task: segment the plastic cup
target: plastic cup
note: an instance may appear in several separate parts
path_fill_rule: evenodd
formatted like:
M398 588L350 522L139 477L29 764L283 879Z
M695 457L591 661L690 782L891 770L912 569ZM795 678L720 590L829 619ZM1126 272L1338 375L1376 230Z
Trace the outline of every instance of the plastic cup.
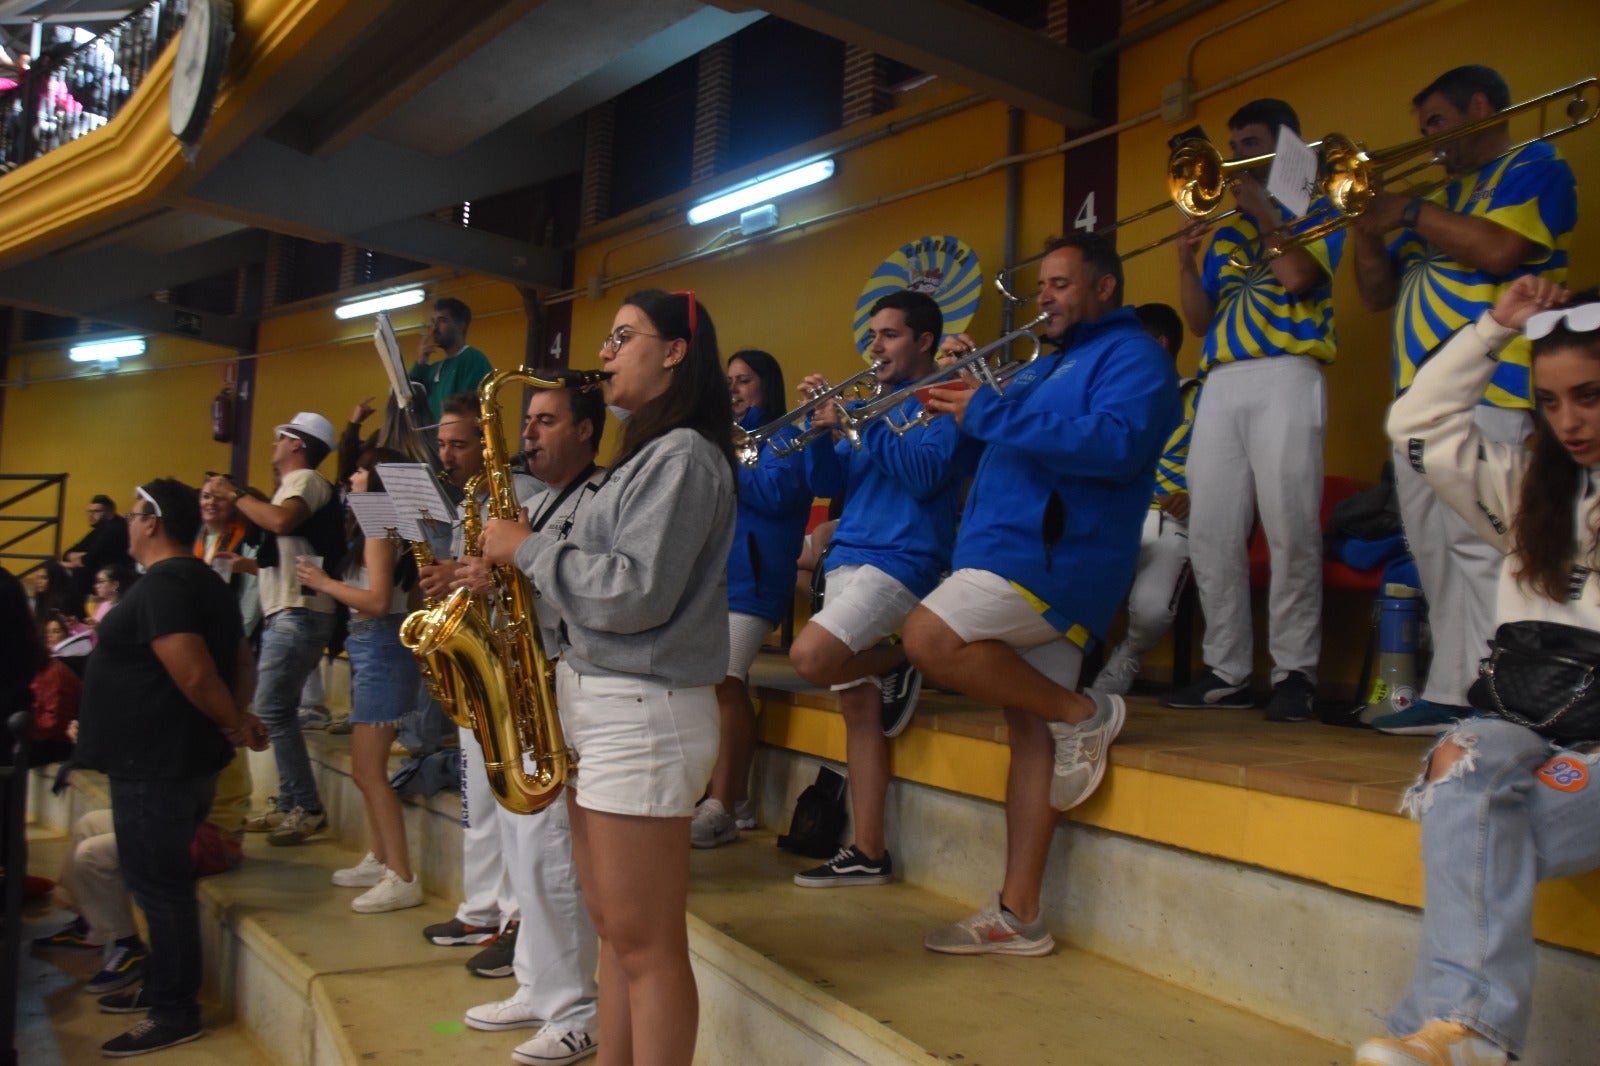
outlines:
M233 573L233 559L226 557L216 557L211 562L211 568L217 573L220 578L226 582L230 581Z
M323 563L323 557L319 555L298 555L295 560L309 562L312 566L320 568ZM316 590L302 584L299 589L302 596L313 596L317 594Z

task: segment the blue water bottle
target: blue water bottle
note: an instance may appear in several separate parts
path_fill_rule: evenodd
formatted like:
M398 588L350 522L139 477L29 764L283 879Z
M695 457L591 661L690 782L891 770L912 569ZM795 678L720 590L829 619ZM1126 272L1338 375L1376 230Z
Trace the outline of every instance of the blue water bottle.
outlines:
M1358 716L1369 725L1373 719L1407 709L1416 701L1416 657L1423 614L1423 603L1420 590L1403 584L1385 584L1378 602L1379 617L1378 628L1379 653L1377 675L1367 702Z

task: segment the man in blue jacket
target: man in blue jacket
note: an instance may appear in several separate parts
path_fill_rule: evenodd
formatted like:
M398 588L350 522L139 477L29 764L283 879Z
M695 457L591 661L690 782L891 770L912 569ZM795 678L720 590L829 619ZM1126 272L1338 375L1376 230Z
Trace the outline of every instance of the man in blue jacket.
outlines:
M886 642L921 598L934 588L949 562L964 483L981 445L963 437L953 420L941 419L897 436L880 417L861 426L859 450L846 440L821 439L806 450L807 477L815 495L832 498L846 492L848 503L834 534L825 564L828 584L826 603L795 639L790 654L795 669L806 681L838 690L847 730L847 757L855 841L823 865L794 876L803 888L886 884L893 876L884 834L884 807L888 778L888 737L899 733L908 719L921 678L909 669L902 646ZM872 354L881 388L891 393L932 372L944 321L936 303L925 294L902 290L883 296L871 309ZM915 418L922 409L908 391L890 418ZM837 409L831 404L813 414L814 424L837 424ZM816 376L805 380L808 390L826 385Z
M976 915L927 935L924 946L943 953L1044 955L1054 948L1039 905L1042 880L1056 813L1077 806L1092 794L1104 774L1106 754L1126 718L1124 701L1116 694L1076 691L1084 645L1104 634L1133 575L1157 460L1181 413L1173 361L1142 327L1132 308L1122 308L1122 269L1116 251L1103 239L1075 233L1050 242L1042 266L1037 309L1050 315L1044 332L1060 350L1041 357L1013 377L1002 395L991 388L930 397L928 410L949 416L966 437L986 444L969 497L949 576L908 618L904 632L911 661L936 683L1004 708L1011 754L1007 794L1007 858L1004 884L995 900Z

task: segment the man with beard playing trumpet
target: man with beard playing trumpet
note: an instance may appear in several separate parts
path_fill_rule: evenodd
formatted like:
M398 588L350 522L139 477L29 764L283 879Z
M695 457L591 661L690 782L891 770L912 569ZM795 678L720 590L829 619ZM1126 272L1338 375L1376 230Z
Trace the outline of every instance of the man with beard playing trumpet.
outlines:
M1109 243L1092 235L1075 234L1050 241L1042 266L1036 306L1049 316L1044 332L1059 351L1038 358L1011 378L1002 394L991 388L933 391L927 410L948 416L967 439L986 444L967 501L949 577L912 612L903 631L910 660L937 684L1004 708L1011 756L1006 796L1005 880L995 899L977 914L927 935L924 947L943 953L1044 955L1055 946L1041 910L1040 891L1056 814L1083 803L1101 782L1108 750L1126 718L1122 696L1076 689L1084 645L1105 631L1132 578L1158 457L1181 412L1173 362L1122 302L1122 263ZM946 347L971 346L963 336Z

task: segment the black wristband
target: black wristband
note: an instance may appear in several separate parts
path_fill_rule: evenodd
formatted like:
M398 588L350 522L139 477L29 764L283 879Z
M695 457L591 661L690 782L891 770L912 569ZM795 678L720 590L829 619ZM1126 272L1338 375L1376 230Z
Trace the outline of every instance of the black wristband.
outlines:
M1426 201L1420 197L1415 197L1408 202L1401 215L1402 226L1409 229L1414 229L1417 225L1422 207Z

